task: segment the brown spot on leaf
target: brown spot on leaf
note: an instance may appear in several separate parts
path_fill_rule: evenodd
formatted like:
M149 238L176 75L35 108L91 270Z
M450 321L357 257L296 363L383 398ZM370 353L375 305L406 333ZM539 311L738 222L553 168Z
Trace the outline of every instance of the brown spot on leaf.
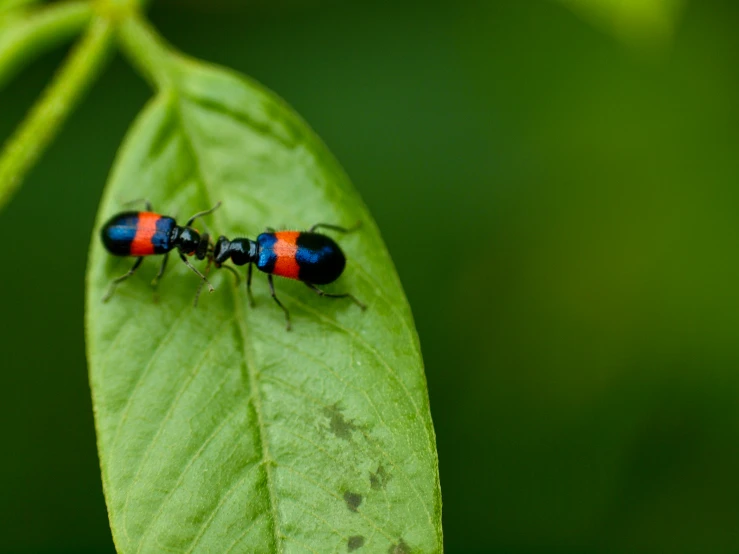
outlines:
M397 544L391 545L388 551L388 554L411 554L411 549L403 539L401 539Z
M346 503L349 510L355 512L362 502L363 498L360 494L351 492L347 490L344 494L344 499Z
M382 465L379 465L376 472L370 472L370 485L373 490L379 490L384 489L386 485L390 478L390 476Z
M329 420L329 427L331 432L338 437L347 441L351 439L352 432L358 428L353 422L345 418L342 412L337 405L330 407L324 408L323 413Z
M365 540L363 536L359 535L357 536L353 536L349 537L347 546L349 553L360 548L364 545Z

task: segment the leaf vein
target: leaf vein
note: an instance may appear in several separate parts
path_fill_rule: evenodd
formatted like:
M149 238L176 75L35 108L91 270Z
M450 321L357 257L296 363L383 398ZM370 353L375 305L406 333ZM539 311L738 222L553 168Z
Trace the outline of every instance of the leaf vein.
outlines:
M247 467L244 475L235 482L222 496L218 504L211 512L210 516L204 521L186 554L193 552L193 551L206 532L216 515L221 508L232 495L251 473L254 469L258 468L258 464L255 464L250 467Z
M210 434L199 448L190 458L183 468L178 479L169 491L156 512L152 516L148 525L141 537L137 551L140 553L146 542L145 540L154 528L165 507L172 496L179 488L190 468L200 457L212 441L231 421L237 413L238 409L233 409Z
M202 354L197 363L186 379L183 380L172 400L154 436L147 446L145 451L138 464L132 480L132 484L136 482L138 478L157 442L163 432L166 425L171 418L173 412L179 401L202 367L213 346L220 337L220 333L214 333L213 337L203 350ZM130 486L127 491L126 496L122 510L123 514L123 522L124 528L127 526L128 506L133 486ZM231 322L228 322L222 326L226 326Z
M228 554L249 534L254 527L257 522L261 518L256 516L251 522L247 528L238 536L225 552L224 554Z

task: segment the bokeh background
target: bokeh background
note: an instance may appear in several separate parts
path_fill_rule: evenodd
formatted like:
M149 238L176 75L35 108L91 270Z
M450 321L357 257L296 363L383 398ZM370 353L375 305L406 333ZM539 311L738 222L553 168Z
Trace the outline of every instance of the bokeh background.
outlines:
M379 2L173 0L155 3L150 15L163 34L185 52L247 72L287 99L320 134L350 174L379 223L411 302L423 347L440 460L447 553L739 553L739 3L734 0L567 0ZM0 362L0 552L113 553L98 470L83 341L83 289L87 250L102 185L128 126L151 92L123 60L117 57L0 219L2 242ZM0 94L0 139L8 136L65 54L58 51L33 64Z

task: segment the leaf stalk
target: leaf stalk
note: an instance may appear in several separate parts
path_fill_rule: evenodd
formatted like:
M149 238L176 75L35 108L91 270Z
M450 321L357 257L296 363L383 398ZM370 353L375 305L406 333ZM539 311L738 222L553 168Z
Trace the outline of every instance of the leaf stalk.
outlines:
M6 204L20 185L25 175L44 151L100 72L101 67L107 60L113 43L114 33L113 23L104 19L96 18L44 92L27 117L9 139L0 155L0 209Z
M173 88L176 77L175 64L176 54L150 24L137 14L134 14L122 21L117 29L119 43L122 50L133 66L158 90L165 90Z

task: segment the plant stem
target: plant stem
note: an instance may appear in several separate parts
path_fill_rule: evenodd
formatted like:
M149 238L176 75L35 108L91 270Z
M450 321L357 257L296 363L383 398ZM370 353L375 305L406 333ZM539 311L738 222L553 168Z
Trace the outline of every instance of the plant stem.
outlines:
M112 23L103 19L96 19L60 69L24 121L8 141L0 155L0 209L5 205L21 183L24 176L41 155L100 71L102 65L107 59L113 43L114 32Z
M92 5L88 2L75 1L48 6L21 17L9 19L8 24L0 35L0 89L4 86L21 66L30 63L36 55L79 33L91 20L93 13Z
M176 58L176 54L147 22L137 14L132 14L121 22L117 28L119 41L122 50L131 63L154 87L160 90L165 90L172 87L176 72L174 70Z

